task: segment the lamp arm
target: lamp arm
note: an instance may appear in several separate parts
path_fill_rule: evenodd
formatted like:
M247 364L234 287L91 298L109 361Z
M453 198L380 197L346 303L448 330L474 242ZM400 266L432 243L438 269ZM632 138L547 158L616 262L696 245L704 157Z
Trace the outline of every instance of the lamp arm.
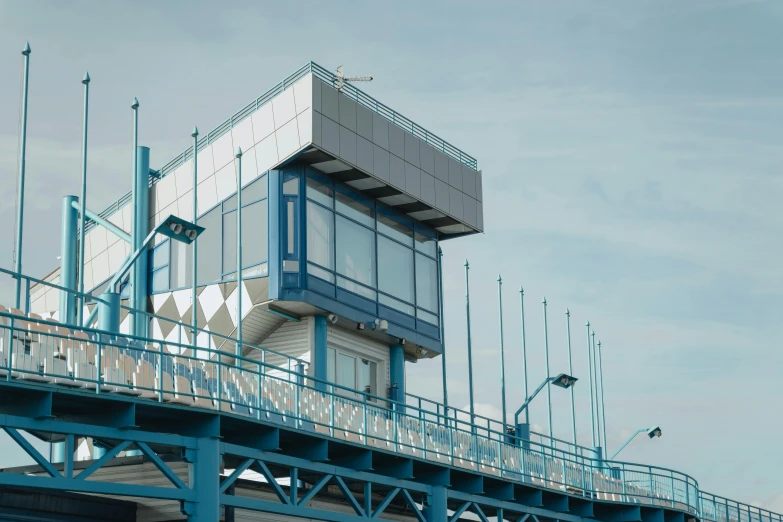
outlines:
M551 382L554 381L554 377L549 377L543 381L539 386L525 401L515 414L515 420L519 415L524 410L535 397L538 393L542 391L545 386Z
M127 272L133 264L145 250L157 232L157 230L152 230L144 240L141 245L123 264L112 279L107 288L109 288L116 292L116 286L117 284Z
M621 451L639 434L647 430L644 428L640 429L639 429L631 435L625 443L621 445L619 449L609 458L610 461L614 460Z

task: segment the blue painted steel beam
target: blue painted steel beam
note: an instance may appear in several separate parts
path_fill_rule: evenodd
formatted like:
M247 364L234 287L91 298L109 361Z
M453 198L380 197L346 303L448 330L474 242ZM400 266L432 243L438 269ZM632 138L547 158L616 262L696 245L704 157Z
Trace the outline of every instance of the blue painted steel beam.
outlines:
M305 507L300 505L296 506L289 504L283 504L275 502L220 494L220 504L227 506L288 516L306 518L330 522L366 522L367 518L356 515Z
M324 382L316 382L315 387L320 391L326 391L326 386L324 383L328 380L327 371L327 318L321 314L314 316L314 354L313 367L314 377ZM270 193L272 189L270 184Z
M107 230L127 243L132 244L132 240L131 235L107 220L101 217L88 209L85 209L85 217L96 223L98 225L103 227ZM74 209L80 213L81 213L81 205L79 201L73 200L71 204Z
M406 394L405 371L404 346L399 344L390 346L390 359L389 364L390 378L390 382L392 386L396 385L398 392L398 397L391 397L391 399L404 403Z
M64 288L59 293L59 321L69 324L76 324L77 312L77 304L74 292L77 290L77 252L76 245L78 220L77 213L71 205L76 202L76 197L70 195L64 197L62 201L60 259L60 286Z
M164 499L169 500L192 501L195 497L193 491L166 487L159 487L98 481L80 480L76 478L69 479L62 477L46 477L22 474L0 473L0 486L32 488L47 490L55 490L97 494Z
M526 513L537 516L545 517L566 522L583 522L582 517L577 516L567 513L557 512L541 508L533 507L526 504L509 501L502 501L479 495L465 493L449 490L448 495L449 499L458 500L476 503L482 506L486 506L504 509L504 511L518 513Z

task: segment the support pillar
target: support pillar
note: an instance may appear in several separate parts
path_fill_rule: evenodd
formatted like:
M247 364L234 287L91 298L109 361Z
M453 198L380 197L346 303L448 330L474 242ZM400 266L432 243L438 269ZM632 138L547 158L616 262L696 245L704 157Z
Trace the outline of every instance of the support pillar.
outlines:
M406 390L405 381L405 373L404 346L399 344L390 346L390 381L391 385L395 384L398 390L397 394L398 396L396 400L402 403L405 403Z
M61 463L65 463L65 441L61 442L56 442L52 443L51 456L51 462L54 464Z
M320 315L314 316L314 352L313 357L314 365L313 376L322 381L327 381L327 317ZM325 383L316 381L315 386L317 390L327 392Z
M78 213L72 204L77 200L76 196L64 196L62 202L61 232L60 271L60 286L74 292L77 290L77 247ZM60 290L59 303L59 321L66 324L76 325L77 312L75 295L71 292Z
M197 450L192 453L193 457L190 464L190 483L194 489L196 501L183 506L183 511L188 517L188 522L212 522L220 520L220 441L216 438L199 438L197 442Z
M427 522L447 522L448 520L447 499L448 501L447 491L445 486L432 486L432 493L428 495L427 500L423 508L423 513L424 517Z
M135 251L140 248L149 231L149 189L150 151L148 147L139 146L136 150L136 170L134 180L134 190L136 205L133 214L132 240L131 251ZM130 308L143 311L147 311L148 271L148 255L143 252L131 267L130 283L131 287ZM147 318L141 315L137 316L132 315L130 332L134 335L142 337L147 337Z
M120 295L110 290L100 295L98 318L98 328L106 332L115 334L119 333L120 325Z

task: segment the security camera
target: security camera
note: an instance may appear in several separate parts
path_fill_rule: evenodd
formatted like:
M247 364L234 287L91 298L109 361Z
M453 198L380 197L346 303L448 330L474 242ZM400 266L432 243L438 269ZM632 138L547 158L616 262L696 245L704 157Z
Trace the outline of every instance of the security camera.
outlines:
M336 324L338 320L338 316L334 314L329 314L327 317L330 323L335 324Z
M389 326L387 320L380 320L378 324L378 329L381 331L385 332L387 331Z
M361 322L360 322L358 323L357 324L357 330L362 331L365 329L365 324Z

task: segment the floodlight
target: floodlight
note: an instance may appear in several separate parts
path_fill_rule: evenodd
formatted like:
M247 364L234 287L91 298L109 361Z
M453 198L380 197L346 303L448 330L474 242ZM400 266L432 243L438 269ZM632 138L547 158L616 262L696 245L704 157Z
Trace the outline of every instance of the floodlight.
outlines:
M553 385L566 389L574 385L578 379L572 376L562 373L554 378L552 382Z
M196 230L190 229L188 230L186 230L185 234L191 241L195 240L198 234Z
M180 234L183 230L183 226L179 223L169 223L169 226L172 232L176 235Z
M334 314L329 314L327 317L330 323L335 324L336 324L338 320L338 316Z
M661 437L662 433L662 431L660 427L657 426L652 428L647 431L647 434L649 438Z

